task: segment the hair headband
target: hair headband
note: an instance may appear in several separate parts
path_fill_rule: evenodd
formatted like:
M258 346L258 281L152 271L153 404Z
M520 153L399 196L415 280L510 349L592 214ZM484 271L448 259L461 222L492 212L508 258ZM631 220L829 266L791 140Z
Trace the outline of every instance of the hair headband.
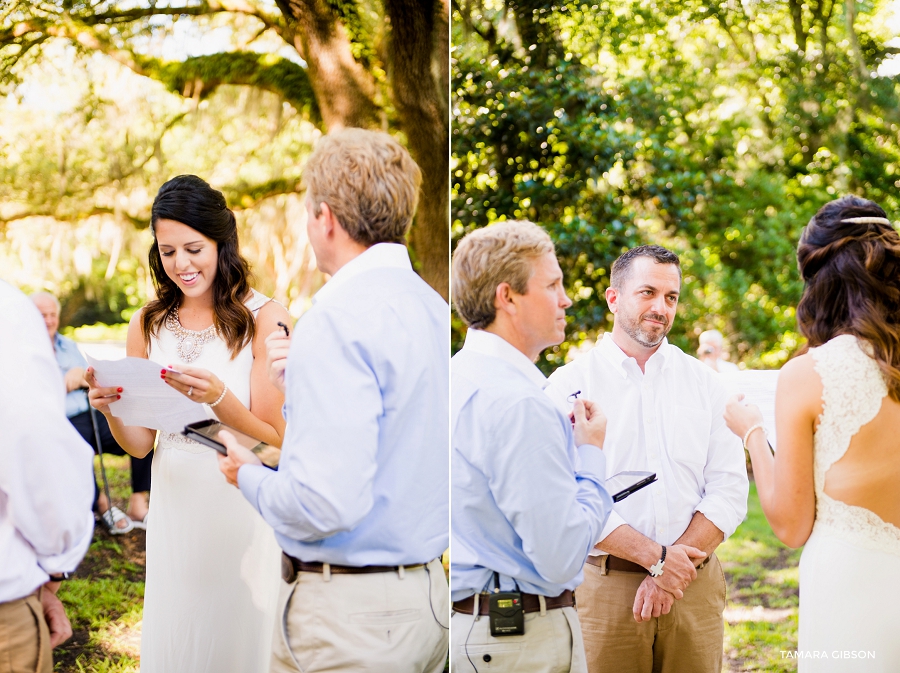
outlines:
M856 217L841 220L842 223L879 224L891 225L891 221L889 219L880 217Z

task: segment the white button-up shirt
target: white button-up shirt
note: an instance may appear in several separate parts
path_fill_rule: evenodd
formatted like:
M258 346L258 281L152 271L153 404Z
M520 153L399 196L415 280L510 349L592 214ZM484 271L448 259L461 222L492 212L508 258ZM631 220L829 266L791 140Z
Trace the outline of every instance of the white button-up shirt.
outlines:
M550 377L547 392L560 408L571 409L570 394L581 390L579 397L599 404L608 419L604 451L607 462L607 478L623 470L655 471L658 481L617 503L602 533L601 540L625 523L663 546L672 544L685 532L695 512L701 512L729 538L746 515L749 484L741 441L726 426L723 417L727 393L715 372L664 339L657 351L648 359L643 373L635 360L625 354L607 333L591 351L556 370Z
M73 571L90 544L93 527L91 505L93 497L92 451L68 420L65 413L65 387L42 319L33 303L20 292L0 280L0 418L0 604L26 596L48 580L48 575Z

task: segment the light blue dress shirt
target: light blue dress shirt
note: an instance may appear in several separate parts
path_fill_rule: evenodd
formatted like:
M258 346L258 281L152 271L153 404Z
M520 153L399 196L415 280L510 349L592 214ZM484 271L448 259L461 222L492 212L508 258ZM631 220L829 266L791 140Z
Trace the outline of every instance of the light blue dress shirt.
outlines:
M574 446L571 423L542 391L546 379L527 357L499 336L470 328L463 349L451 359L451 464L452 486L450 582L454 602L493 586L493 571L499 572L502 590L511 590L515 583L521 591L553 597L578 586L583 580L582 568L612 508L612 499L605 489L605 455L593 445Z
M408 565L425 562L440 556L449 545L449 308L446 302L413 272L405 246L378 243L340 269L316 295L314 305L296 324L285 373L287 425L279 471L245 464L239 471L240 490L275 530L279 543L288 554L302 560L354 566L375 565Z
M87 368L87 363L74 341L57 333L54 337L54 348L56 360L63 376L71 369L76 367ZM67 393L66 398L66 417L71 418L90 409L85 389L77 389Z

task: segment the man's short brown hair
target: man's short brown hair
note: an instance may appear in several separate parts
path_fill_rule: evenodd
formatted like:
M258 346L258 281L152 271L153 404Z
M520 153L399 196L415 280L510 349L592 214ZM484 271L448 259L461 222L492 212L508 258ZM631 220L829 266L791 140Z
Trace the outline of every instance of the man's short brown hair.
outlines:
M319 140L305 167L303 177L315 216L321 215L321 203L326 203L340 224L353 240L368 247L380 242L403 243L416 210L421 182L421 171L405 149L386 133L354 128L346 128L326 135Z
M648 257L658 264L670 264L676 266L681 280L680 260L677 255L671 251L659 245L643 245L631 249L622 254L613 264L610 276L610 287L621 290L630 277L632 264L638 257Z
M491 325L496 317L495 300L496 288L505 281L517 294L526 294L528 282L534 272L534 260L548 253L555 253L554 244L547 233L535 224L527 221L506 221L476 230L466 235L459 243L453 256L452 271L452 297L457 312L470 328L483 329Z

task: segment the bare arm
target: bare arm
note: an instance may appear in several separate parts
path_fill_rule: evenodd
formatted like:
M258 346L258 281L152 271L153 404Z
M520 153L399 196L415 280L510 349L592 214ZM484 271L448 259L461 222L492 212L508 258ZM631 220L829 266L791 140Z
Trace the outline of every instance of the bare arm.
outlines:
M257 320L257 330L252 346L254 358L251 373L251 402L249 411L232 395L228 395L213 410L221 421L279 448L283 441L286 423L281 412L284 401L284 394L273 385L268 376L267 367L265 339L273 332L282 330L276 325L279 321L290 325L292 321L286 310L280 305L271 301L259 310Z
M156 430L135 426L125 426L119 418L111 414L108 405L117 399L117 395L127 395L126 382L121 382L115 385L100 386L96 380L92 368L88 368L85 377L90 389L89 396L91 405L106 416L112 433L119 445L130 455L140 458L144 457L152 450L156 436ZM129 325L126 343L126 356L147 359L140 321L141 309L132 316ZM114 383L105 381L104 384Z
M631 561L648 569L660 560L662 553L662 545L643 535L630 526L624 525L618 527L605 538L598 543L597 547L617 557ZM679 599L683 597L683 591L696 576L695 562L699 563L706 555L702 550L680 544L668 546L663 574L653 579L659 587L669 592Z
M84 368L80 367L73 367L66 372L64 379L65 379L66 391L68 393L78 389L86 387L85 374Z
M220 421L273 446L280 447L282 443L286 424L281 412L284 401L283 393L275 387L268 376L265 339L274 331L283 332L276 322L290 323L290 318L285 308L274 302L269 302L260 309L257 316L256 333L251 347L254 356L250 377L250 409L246 407L218 376L208 370L182 365L176 366L182 373L167 372L164 377L169 385L196 402L215 403L214 413Z
M676 540L676 544L687 545L702 550L709 557L724 539L724 533L709 520L703 513L698 511L694 514L688 527L682 535ZM703 562L704 558L694 558L695 566Z
M788 362L780 371L776 392L776 425L778 452L773 456L763 431L754 430L747 442L762 508L773 531L784 544L794 548L804 545L812 530L815 517L815 500L813 466L813 437L816 422L822 411L822 385L810 353ZM755 406L744 406L736 395L728 403L725 419L732 431L741 436L754 424L761 421L761 415Z

